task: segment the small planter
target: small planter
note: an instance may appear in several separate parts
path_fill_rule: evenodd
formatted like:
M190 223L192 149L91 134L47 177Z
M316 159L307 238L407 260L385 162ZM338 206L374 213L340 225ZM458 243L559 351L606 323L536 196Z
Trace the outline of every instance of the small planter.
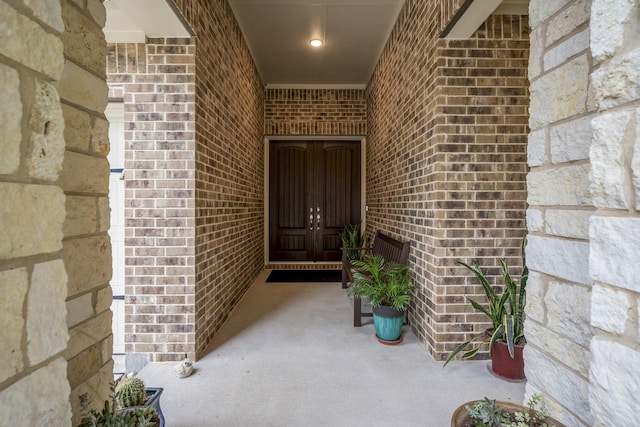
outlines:
M129 412L133 411L137 408L146 408L150 406L154 407L159 419L158 427L165 427L165 420L161 409L160 402L160 398L164 388L149 388L148 386L145 390L147 394L147 400L144 405L129 407L118 410L117 412Z
M473 407L477 401L470 401L458 407L453 414L451 420L451 427L474 427L473 419L469 415L465 407L466 406ZM525 406L509 402L497 401L498 405L504 410L513 414L516 412L527 413L529 409ZM550 426L554 425L557 427L564 427L564 425L552 417L546 417L543 422Z
M507 343L503 341L495 341L491 348L491 365L489 368L490 372L501 378L509 381L518 382L525 380L523 352L524 344L518 344L514 345L514 358L511 357Z
M390 345L399 343L401 340L402 327L404 318L404 312L397 310L392 307L380 305L373 307L373 316L375 332L378 340L384 344Z

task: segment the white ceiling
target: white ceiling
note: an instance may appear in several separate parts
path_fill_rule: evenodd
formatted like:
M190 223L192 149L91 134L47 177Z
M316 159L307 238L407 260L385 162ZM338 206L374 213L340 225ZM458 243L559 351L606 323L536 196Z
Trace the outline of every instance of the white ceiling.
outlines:
M228 0L243 33L264 83L269 87L365 87L405 0ZM189 37L190 31L176 14L169 0L104 0L107 11L107 22L104 31L109 42L144 42L145 37ZM475 0L459 20L449 37L466 37L494 11L505 13L526 13L529 0ZM321 38L326 42L321 48L313 48L308 44L311 38Z
M374 66L402 7L404 0L228 0L232 8L265 84L269 86L292 85L347 85L364 86L368 81ZM309 40L316 37L325 40L325 45L319 48L309 46Z
M104 0L106 11L106 23L103 30L108 43L144 43L147 37L189 37L191 34L173 9L172 4L164 0Z

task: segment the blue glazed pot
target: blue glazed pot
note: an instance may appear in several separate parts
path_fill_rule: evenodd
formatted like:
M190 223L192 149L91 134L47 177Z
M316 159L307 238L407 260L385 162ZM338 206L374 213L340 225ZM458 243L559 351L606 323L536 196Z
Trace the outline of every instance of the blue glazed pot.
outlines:
M385 341L397 341L401 335L404 318L404 313L389 306L377 306L373 308L373 317L376 334L379 339Z

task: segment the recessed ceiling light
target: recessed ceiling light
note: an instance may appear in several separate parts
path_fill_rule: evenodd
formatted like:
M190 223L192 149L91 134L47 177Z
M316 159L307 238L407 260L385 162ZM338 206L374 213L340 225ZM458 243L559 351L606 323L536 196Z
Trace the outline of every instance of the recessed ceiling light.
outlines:
M315 47L319 47L323 45L323 41L322 40L318 38L313 38L315 39L311 39L309 43L310 43L311 46Z

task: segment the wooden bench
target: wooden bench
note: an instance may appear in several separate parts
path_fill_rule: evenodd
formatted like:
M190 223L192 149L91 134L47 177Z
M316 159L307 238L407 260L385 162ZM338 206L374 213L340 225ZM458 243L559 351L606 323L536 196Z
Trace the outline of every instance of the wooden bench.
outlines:
M379 231L376 231L372 244L370 248L342 248L342 288L347 288L347 282L353 282L353 266L349 260L347 254L348 252L357 251L364 253L381 254L386 262L393 262L401 264L407 264L409 259L410 242L401 242L386 235ZM361 317L371 317L372 313L368 312L362 313L362 304L361 297L354 297L354 327L361 327Z

